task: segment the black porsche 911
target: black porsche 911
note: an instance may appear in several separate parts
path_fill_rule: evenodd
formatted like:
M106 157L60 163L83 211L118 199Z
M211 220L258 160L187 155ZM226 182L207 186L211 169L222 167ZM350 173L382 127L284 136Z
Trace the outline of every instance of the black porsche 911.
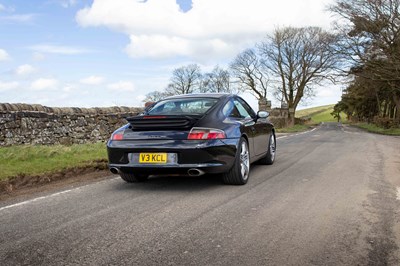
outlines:
M274 127L268 120L269 113L261 110L256 114L250 106L239 96L228 94L188 94L170 97L155 103L141 114L137 116L127 118L128 124L116 130L108 141L107 146L110 172L118 174L127 182L143 182L151 175L176 174L194 176L199 176L205 174L221 174L225 184L241 185L246 184L249 178L250 164L258 160L262 164L274 164L276 148L276 140Z

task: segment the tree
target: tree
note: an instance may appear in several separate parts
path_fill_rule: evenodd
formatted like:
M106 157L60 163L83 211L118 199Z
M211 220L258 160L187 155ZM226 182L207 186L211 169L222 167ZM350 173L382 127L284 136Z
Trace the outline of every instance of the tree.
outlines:
M231 79L229 71L223 69L218 66L216 66L212 71L203 75L202 81L201 92L222 93L230 93L232 92Z
M277 94L282 96L289 106L294 112L303 97L310 97L314 95L315 86L322 85L325 80L335 81L337 70L341 62L340 55L337 51L337 47L338 39L336 35L325 31L317 27L309 27L301 28L288 27L284 28L276 28L272 35L268 35L266 41L262 42L258 47L263 58L262 62L264 67L268 69L275 81ZM291 120L291 124L294 124L294 113L292 113Z
M336 104L333 109L334 110L330 113L335 119L336 117L338 124L341 120L341 116L340 114L341 112L340 105L338 104Z
M156 102L170 95L168 95L164 90L163 92L157 91L153 91L148 93L147 93L143 102Z
M380 99L379 108L385 108L380 105L393 104L396 108L393 116L400 122L400 0L337 0L335 4L329 8L345 23L337 23L337 29L342 35L341 49L343 54L354 63L352 67L368 71L358 71L355 75L373 83L378 82L382 82L386 84L380 87L389 92L389 99Z
M231 70L233 74L238 80L238 84L242 91L248 91L254 95L258 100L266 100L267 96L267 92L269 81L266 71L264 70L259 57L254 49L247 49L236 56L236 57L230 65Z
M166 89L167 93L172 95L187 94L195 92L199 90L201 78L202 77L200 67L196 64L191 64L189 65L180 67L174 70L172 74L171 80Z

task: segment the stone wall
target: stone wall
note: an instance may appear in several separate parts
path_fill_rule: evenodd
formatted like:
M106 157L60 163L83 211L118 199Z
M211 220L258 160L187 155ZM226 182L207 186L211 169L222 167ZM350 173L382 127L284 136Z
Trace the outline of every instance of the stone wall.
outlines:
M286 104L280 108L272 108L271 106L271 102L266 99L262 99L258 101L259 110L266 111L270 113L270 117L269 118L276 128L283 128L289 126L290 126L291 121L289 118L291 113L293 117L293 115L294 111L289 109Z
M80 144L90 142L106 141L114 130L126 123L125 117L133 116L142 111L142 108L122 107L98 108L57 108L38 105L0 103L0 146L5 146L27 144Z
M287 108L274 108L269 110L270 116L270 120L274 125L277 128L283 128L289 126L289 109Z
M69 107L65 108L49 107L38 105L0 103L0 146L6 146L28 144L38 144L42 145L61 144L67 145L72 144L79 144L91 142L106 141L114 130L127 123L125 117L133 116L141 112L144 108L134 107L84 108L73 108ZM270 114L270 119L278 129L288 125L289 108L277 108L271 109L271 102L259 102L260 106L260 110L267 110Z

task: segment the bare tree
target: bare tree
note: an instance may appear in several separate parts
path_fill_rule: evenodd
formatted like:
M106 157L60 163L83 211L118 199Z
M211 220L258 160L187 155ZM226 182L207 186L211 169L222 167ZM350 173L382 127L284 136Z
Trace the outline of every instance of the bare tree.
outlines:
M336 76L336 71L340 63L340 56L336 48L338 41L337 36L327 32L317 27L307 27L303 28L285 27L285 28L276 28L272 35L267 36L267 39L258 46L260 53L263 57L262 64L269 70L277 85L275 89L283 98L294 112L299 104L303 97L310 97L314 95L315 87L322 84L327 80L334 81ZM290 123L294 124L294 113L293 112Z
M247 49L236 56L236 57L230 66L234 77L238 78L238 84L243 91L248 91L254 95L258 100L266 100L267 96L267 92L269 80L267 75L263 68L259 57L256 53L254 49Z
M164 91L153 91L148 93L147 93L143 102L156 102L168 96L172 96L170 95L169 95Z
M216 66L212 71L203 75L201 92L223 93L233 93L235 92L231 83L231 79L229 71L223 69L218 66Z
M175 95L192 93L198 90L200 85L201 77L201 72L200 67L196 64L192 64L178 68L173 71L171 79L166 90L169 94Z

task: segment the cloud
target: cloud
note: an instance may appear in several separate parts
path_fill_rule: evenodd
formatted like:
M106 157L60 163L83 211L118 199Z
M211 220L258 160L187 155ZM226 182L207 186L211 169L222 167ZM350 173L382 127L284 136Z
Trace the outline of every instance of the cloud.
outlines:
M56 79L52 79L40 78L31 83L31 88L34 90L40 90L53 89L58 85L58 81Z
M75 6L77 4L77 0L64 0L60 1L61 6L65 8L67 8Z
M67 84L63 87L62 91L66 92L64 93L69 93L74 91L79 90L79 87L73 84Z
M318 97L322 97L326 98L335 96L335 92L331 90L326 89L322 89L317 92Z
M10 59L10 56L9 55L5 50L1 49L0 50L0 61L5 61Z
M32 59L36 61L41 61L45 59L45 55L42 53L38 52L34 52L32 55Z
M337 95L337 89L329 87L327 88L321 88L318 90L317 91L317 97L327 98L334 97Z
M136 100L140 102L141 102L147 97L144 95L139 95L135 97Z
M6 6L0 3L0 12L5 12L10 13L15 12L15 8L11 6Z
M108 87L110 90L124 92L131 92L135 90L135 87L133 83L129 81L121 81L111 84L109 84Z
M35 14L12 14L14 15L10 15L0 16L0 21L15 23L28 23L33 22L33 20L39 15Z
M74 55L86 53L89 53L90 51L84 48L67 46L48 44L40 44L42 45L37 45L29 47L32 50L37 53L41 53L46 54L46 53L55 54L70 55Z
M98 76L90 76L85 78L84 78L80 80L80 83L88 85L98 85L102 83L103 83L104 79L104 77Z
M19 82L14 81L8 82L4 82L0 81L0 92L4 92L5 91L17 89L19 86L20 85Z
M193 58L210 58L214 57L227 58L234 56L242 49L251 45L260 40L276 26L304 26L315 25L327 28L330 24L329 14L323 13L325 6L335 0L306 0L302 1L294 0L269 1L263 0L192 0L192 8L187 12L183 12L175 0L122 0L116 1L94 0L91 6L79 10L76 16L77 23L84 27L90 27L105 26L115 31L124 33L129 36L130 42L126 47L126 52L132 57L166 58L164 57L183 56ZM307 12L300 12L300 10L307 10Z
M19 66L15 71L16 74L22 76L28 75L33 73L36 72L36 69L32 66L28 64L24 64L24 65Z

